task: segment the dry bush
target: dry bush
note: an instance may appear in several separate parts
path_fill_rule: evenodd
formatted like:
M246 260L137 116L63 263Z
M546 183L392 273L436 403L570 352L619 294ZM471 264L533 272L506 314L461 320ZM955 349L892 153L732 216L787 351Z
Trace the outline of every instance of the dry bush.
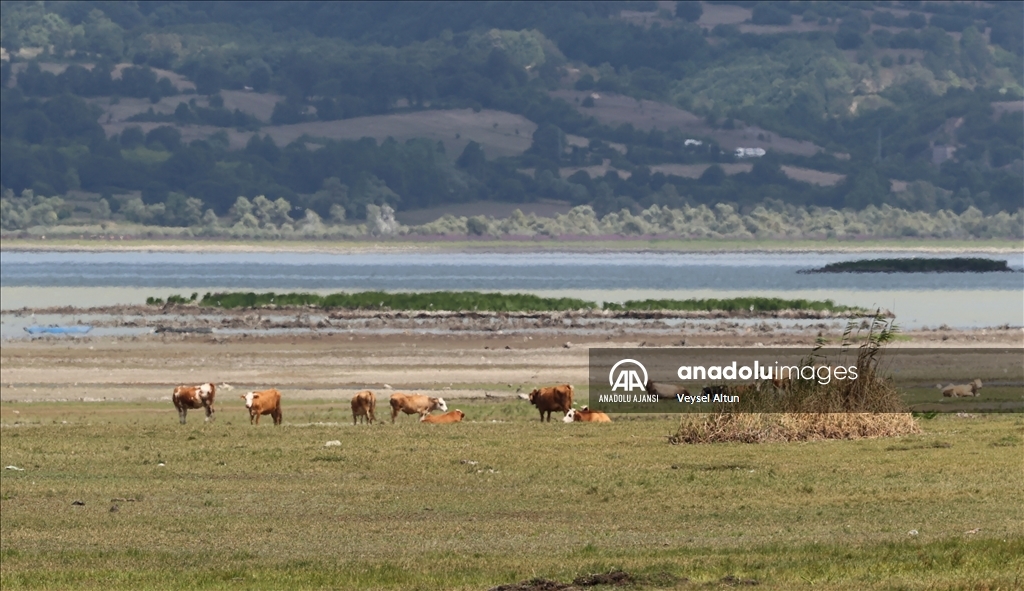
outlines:
M745 394L740 405L713 413L684 416L676 434L669 438L670 443L696 443L733 442L755 443L828 439L854 439L870 437L890 437L919 433L920 429L891 379L885 378L877 371L880 357L886 343L892 341L897 331L892 321L877 315L867 328L862 344L857 348L855 364L858 376L857 380L832 380L823 386L814 380L794 380L789 388L776 393L767 382L758 391ZM845 331L840 357L853 346L855 325L852 320ZM821 346L820 341L809 359L805 359L801 365L830 365L829 360L817 354ZM839 365L849 365L843 360L831 360Z

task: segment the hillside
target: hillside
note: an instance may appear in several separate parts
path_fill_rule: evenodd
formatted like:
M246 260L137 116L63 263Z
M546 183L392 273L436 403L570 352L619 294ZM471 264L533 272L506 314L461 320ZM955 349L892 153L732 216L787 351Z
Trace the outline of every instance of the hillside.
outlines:
M231 218L238 196L284 199L296 220L307 210L326 220L362 220L369 206L393 206L401 219L429 220L430 212L458 212L458 203L560 203L560 209L589 204L599 216L626 209L635 214L654 205L673 208L726 204L744 214L765 203L857 210L886 205L933 214L976 209L988 216L1019 211L1024 188L1024 36L1020 4L905 2L696 2L340 4L330 3L5 3L2 18L1 181L5 212L28 211L43 196L62 196L71 204L53 212L61 223L142 218L132 200L141 198L147 223L188 226L198 213ZM5 230L47 221L44 215L5 216Z

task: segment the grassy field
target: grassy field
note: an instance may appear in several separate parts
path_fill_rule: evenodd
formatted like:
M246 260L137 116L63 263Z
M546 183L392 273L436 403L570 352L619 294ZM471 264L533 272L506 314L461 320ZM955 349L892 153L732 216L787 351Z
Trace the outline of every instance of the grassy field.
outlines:
M5 403L0 409L0 463L24 470L4 470L0 482L0 582L3 588L175 589L203 587L229 589L276 588L479 589L541 576L567 582L580 575L623 568L639 581L635 588L727 588L731 577L757 581L765 589L1014 589L1024 581L1024 513L1019 496L1024 480L1020 466L1024 420L1018 415L943 416L921 421L922 434L905 438L760 445L671 446L665 440L678 426L678 416L619 417L612 425L540 423L526 402L458 402L469 423L426 427L405 416L396 425L352 426L345 403L314 401L285 405L283 427L250 426L239 401L223 398L215 423L179 425L170 403Z

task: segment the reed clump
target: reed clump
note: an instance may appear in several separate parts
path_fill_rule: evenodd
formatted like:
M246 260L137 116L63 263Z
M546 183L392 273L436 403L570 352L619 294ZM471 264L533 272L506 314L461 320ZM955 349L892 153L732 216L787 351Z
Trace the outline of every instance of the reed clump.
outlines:
M730 442L757 443L835 439L851 439L900 436L919 433L920 429L892 380L883 376L878 368L885 345L893 340L897 330L891 319L887 321L878 313L869 325L860 345L851 350L858 337L854 335L855 325L851 321L846 329L839 359L830 359L817 355L821 348L821 341L803 365L824 366L834 364L856 366L858 378L854 380L832 380L826 385L814 380L796 380L783 384L762 383L757 391L745 394L741 405L721 406L717 412L684 416L676 433L668 439L672 444ZM852 363L845 360L852 355Z

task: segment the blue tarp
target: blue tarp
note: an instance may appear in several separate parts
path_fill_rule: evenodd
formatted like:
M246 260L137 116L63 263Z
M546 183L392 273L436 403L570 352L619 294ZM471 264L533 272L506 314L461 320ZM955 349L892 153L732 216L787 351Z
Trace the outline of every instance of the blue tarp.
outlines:
M46 327L40 326L35 326L25 327L24 330L30 334L84 334L89 332L92 328L92 326L84 325L78 325L76 326L50 326Z

